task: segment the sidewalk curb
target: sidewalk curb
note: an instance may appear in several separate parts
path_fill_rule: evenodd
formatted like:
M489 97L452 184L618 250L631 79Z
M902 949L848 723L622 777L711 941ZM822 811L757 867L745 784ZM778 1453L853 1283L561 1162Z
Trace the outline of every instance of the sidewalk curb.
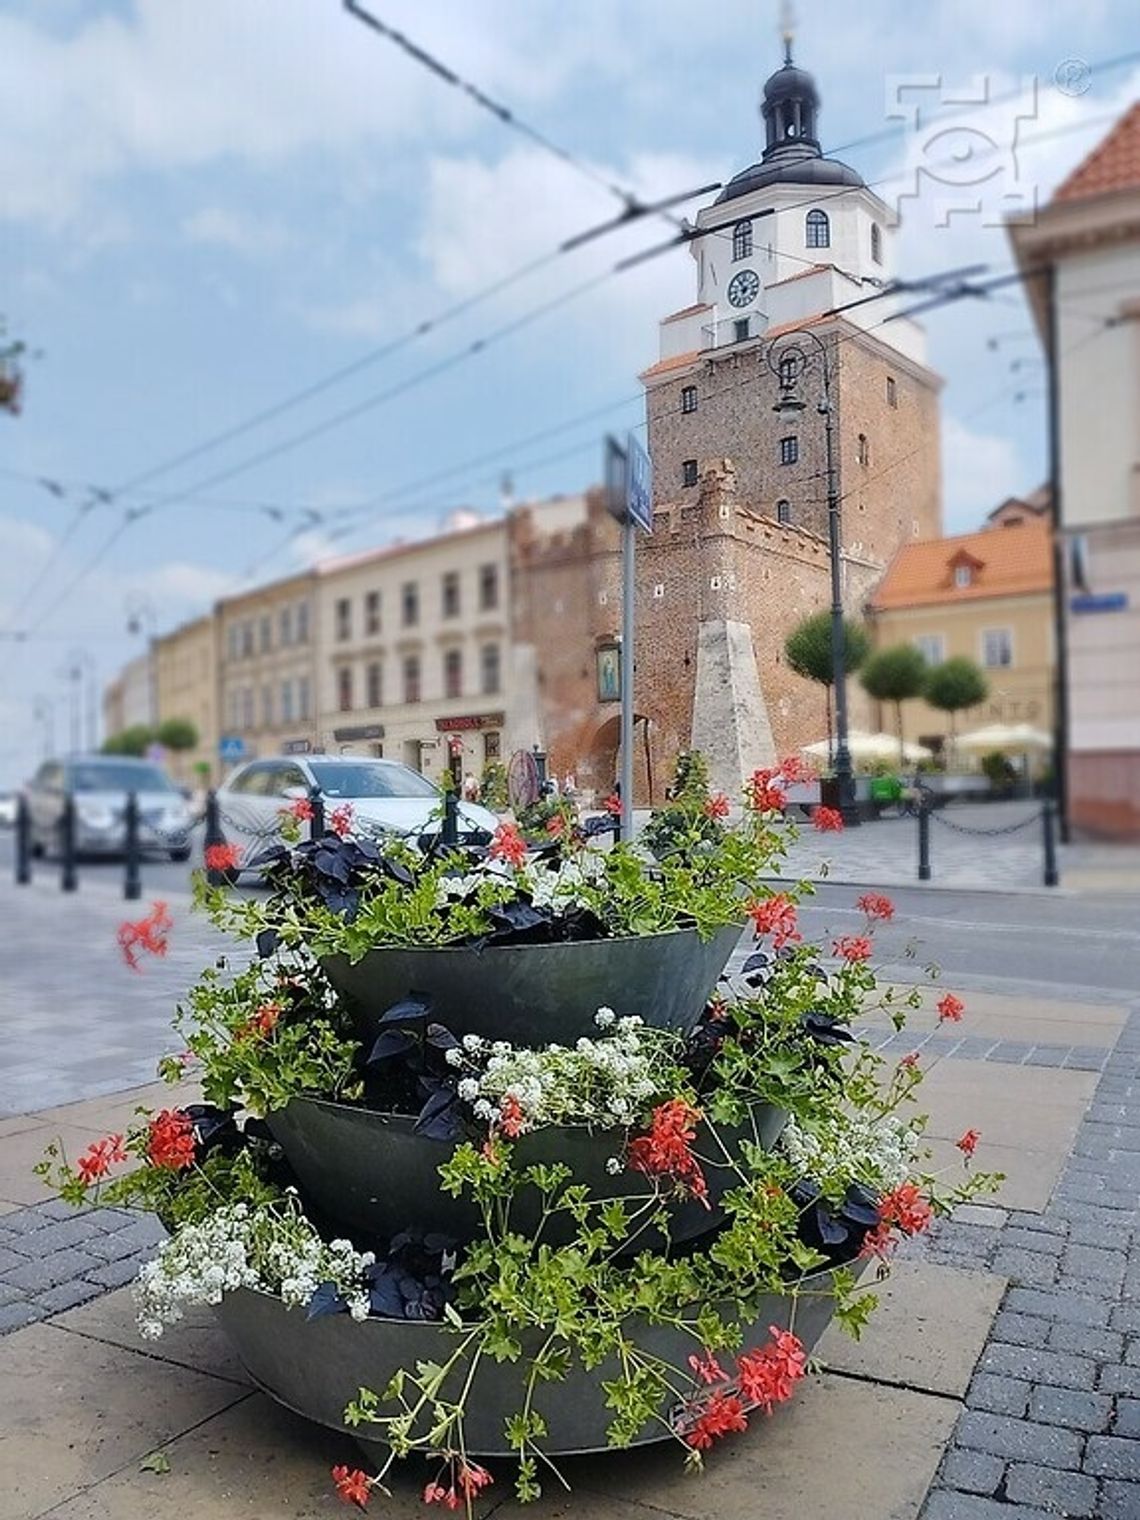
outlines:
M954 884L934 881L920 881L915 878L876 877L872 879L849 877L829 874L825 877L797 877L763 876L760 881L783 887L794 886L805 880L814 886L842 886L876 888L913 889L936 892L954 892L972 895L1020 896L1058 898L1073 898L1082 895L1075 890L1063 887Z

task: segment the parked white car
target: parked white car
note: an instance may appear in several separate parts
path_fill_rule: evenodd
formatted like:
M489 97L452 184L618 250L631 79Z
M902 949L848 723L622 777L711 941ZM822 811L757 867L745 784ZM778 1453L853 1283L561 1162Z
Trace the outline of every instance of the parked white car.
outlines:
M13 793L5 792L0 794L0 827L15 827L17 815L17 796Z
M313 788L319 789L328 817L337 806L347 803L352 807L355 832L416 838L439 831L442 794L433 783L414 770L395 761L357 756L291 756L248 761L231 774L217 793L221 828L226 841L239 849L238 871L249 869L258 855L278 839L281 813L297 800L308 798ZM499 821L493 812L479 805L461 801L458 805L459 837L469 843L488 843Z

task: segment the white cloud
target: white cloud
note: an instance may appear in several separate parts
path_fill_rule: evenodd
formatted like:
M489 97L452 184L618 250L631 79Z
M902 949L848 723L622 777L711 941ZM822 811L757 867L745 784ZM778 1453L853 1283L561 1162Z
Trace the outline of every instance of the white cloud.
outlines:
M979 527L986 513L1008 496L1027 493L1041 483L1027 478L1027 470L1013 442L1008 436L976 430L953 416L945 415L943 421L942 446L945 508L943 529L945 533L967 532Z
M183 222L183 232L190 241L222 247L252 258L260 258L280 251L287 246L290 240L288 233L278 222L251 216L218 206L208 206L199 210Z

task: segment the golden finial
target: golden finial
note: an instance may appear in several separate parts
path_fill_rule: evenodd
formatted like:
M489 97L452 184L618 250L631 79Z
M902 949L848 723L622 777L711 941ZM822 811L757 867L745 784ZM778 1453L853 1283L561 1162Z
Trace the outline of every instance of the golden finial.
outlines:
M780 29L784 47L784 59L785 65L792 65L792 48L795 32L795 18L793 0L782 0L780 16Z

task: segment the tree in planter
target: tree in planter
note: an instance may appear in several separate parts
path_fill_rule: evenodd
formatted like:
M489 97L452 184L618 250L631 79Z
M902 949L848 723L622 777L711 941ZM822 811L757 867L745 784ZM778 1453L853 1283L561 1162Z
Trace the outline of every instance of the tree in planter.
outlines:
M834 672L832 653L832 620L830 612L824 611L808 617L795 628L785 641L785 655L789 665L798 674L825 687L827 730L829 759L832 753L832 691ZM866 659L871 648L868 634L859 623L844 619L844 671L848 674L858 669Z
M918 649L908 644L901 644L873 652L865 662L860 673L861 683L870 696L880 702L888 701L894 703L900 767L905 764L902 716L902 702L922 695L928 671L924 657Z
M988 682L980 667L968 657L958 656L947 660L930 670L927 676L923 694L932 707L946 712L949 716L951 758L954 754L956 736L956 718L959 711L975 706L986 699L988 692Z
M506 812L509 803L506 767L501 760L489 759L484 764L481 779L480 794L482 803L491 810L497 812Z
M199 741L199 733L196 725L189 719L174 717L164 721L157 730L157 740L165 748L178 753L194 749Z
M154 732L147 724L135 724L108 737L102 745L102 752L106 754L139 757L144 756L148 747L154 740Z

